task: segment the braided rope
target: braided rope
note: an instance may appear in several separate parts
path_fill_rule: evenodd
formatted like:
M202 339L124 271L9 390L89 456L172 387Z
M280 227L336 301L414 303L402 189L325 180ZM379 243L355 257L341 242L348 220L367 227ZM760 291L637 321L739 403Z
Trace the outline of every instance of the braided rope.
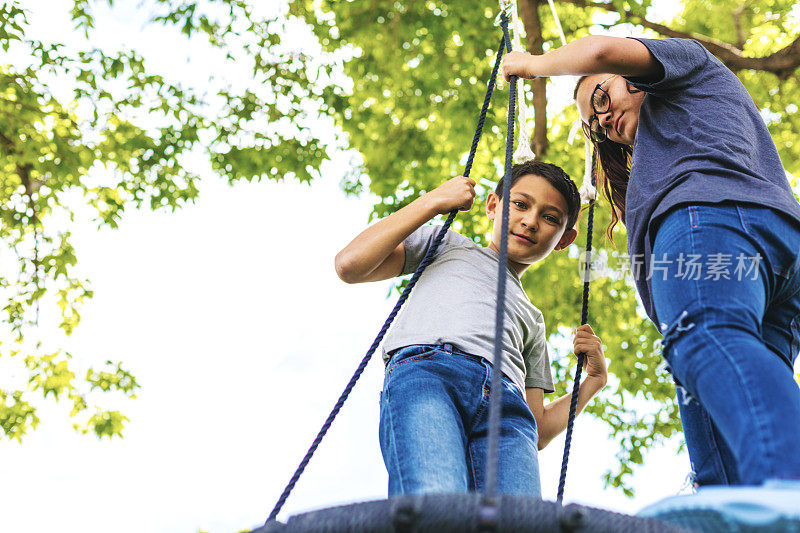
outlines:
M557 11L553 0L548 0L550 8L554 18L558 32L558 34L562 42L562 46L567 44L565 35L563 31Z
M581 375L585 354L580 352L577 356L577 365L573 385L563 456L557 495L557 501L560 505L563 500L573 427L576 414ZM593 225L595 200L590 200L587 224L586 260L584 272L584 282L582 300L581 324L588 324L589 287L590 281ZM596 181L596 152L592 151L591 180L593 187Z
M440 244L457 214L457 210L452 210L380 331L356 370L270 514L267 523L275 519L356 383L422 273L433 260ZM502 230L499 261L498 294L496 314L493 369L500 368L506 282L507 278L507 260L509 205L517 77L512 75L510 83L507 141L503 194ZM489 444L487 454L487 471L484 497L491 499L496 496L500 413L502 392L500 372L493 371L489 420ZM485 120L504 49L511 52L511 41L508 30L509 19L505 13L501 13L503 36L496 57L463 176L469 176ZM557 501L562 502L573 427L576 414L581 372L585 354L577 355L578 360L573 387ZM588 299L594 204L593 200L589 205L587 244L587 259L583 295L581 324L588 323ZM593 153L592 185L595 182Z
M532 150L530 139L531 136L527 121L528 117L527 106L525 98L525 81L518 77L516 82L518 101L517 106L518 132L517 147L513 155L513 159L514 163L524 163L535 159L535 155ZM516 2L512 2L512 6L508 9L509 17L509 33L511 37L511 44L512 50L517 51L526 52L522 45L520 36L523 32L523 28L518 13Z
M329 429L381 341L422 273L435 257L437 249L457 214L457 210L452 210L430 247L428 251L407 285L374 341L354 373L316 437L272 510L266 523L275 520L286 500L296 484L314 453ZM465 168L464 176L469 176L485 120L503 53L504 40L501 40L490 79L488 83L486 94Z
M496 315L495 316L495 332L492 377L490 395L488 446L486 463L487 467L484 495L489 500L495 498L497 491L498 456L502 390L501 377L502 344L505 313L505 298L507 274L507 259L510 193L516 98L517 76L510 76L510 89L504 179L502 195L502 224L498 271ZM503 14L501 20L507 52L511 50L511 44L508 28L508 18Z
M593 226L595 200L597 195L595 187L596 183L596 152L592 151L590 159L588 139L586 142L586 169L583 182L579 192L582 200L589 200L587 228L586 260L584 272L584 282L582 298L581 325L588 324L589 287L590 281ZM565 439L565 443L557 495L557 503L561 506L563 499L572 435L577 408L581 375L585 354L580 352L577 356L577 365L573 382L573 387ZM563 46L567 44L554 1L548 0L557 28ZM579 131L580 123L576 122L572 130ZM574 133L570 131L570 145ZM591 185L586 183L590 175Z

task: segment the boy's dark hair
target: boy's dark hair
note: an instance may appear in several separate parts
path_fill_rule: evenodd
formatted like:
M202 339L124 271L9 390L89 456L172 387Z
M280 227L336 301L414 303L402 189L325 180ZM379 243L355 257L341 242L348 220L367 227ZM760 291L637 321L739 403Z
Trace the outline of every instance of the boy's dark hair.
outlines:
M577 221L580 209L580 197L577 186L567 174L559 166L539 161L529 161L524 163L512 165L511 174L511 188L522 177L526 175L535 175L546 179L564 198L568 208L566 230L572 229ZM495 193L501 196L503 188L503 178L501 178L496 186Z

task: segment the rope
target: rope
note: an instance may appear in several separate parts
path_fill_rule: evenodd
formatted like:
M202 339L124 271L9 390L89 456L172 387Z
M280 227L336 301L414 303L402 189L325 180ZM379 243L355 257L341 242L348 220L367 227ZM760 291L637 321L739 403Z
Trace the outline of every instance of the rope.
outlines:
M590 157L588 139L586 142L585 176L579 191L582 201L589 201L587 228L586 259L584 273L584 282L582 298L581 325L588 324L589 286L590 282L593 224L595 200L597 196L596 187L596 154L593 150ZM577 365L574 378L565 441L563 457L557 494L557 502L560 506L563 499L572 435L577 408L581 375L586 353L578 353L577 358ZM567 45L566 40L555 5L554 0L548 0L562 44ZM570 145L575 134L578 130L580 123L576 121L569 136ZM590 185L586 180L590 180Z
M517 76L510 76L510 87L506 154L502 200L502 229L499 258L495 337L489 420L489 439L487 455L487 470L484 497L484 502L493 506L497 493L497 477L499 433L502 389L500 368L507 272L507 258L510 188L515 114L515 102L517 95ZM457 214L457 210L451 211L428 251L407 285L374 341L354 373L316 437L276 503L267 520L267 524L275 519L342 407L420 276L435 257L438 248ZM511 2L501 1L503 9L500 14L503 36L497 53L463 176L469 176L484 124L504 49L510 52L512 48L508 27ZM573 426L576 413L581 371L586 354L580 352L574 380L558 494L557 504L562 503ZM587 240L587 258L584 283L581 324L588 323L588 299L594 204L593 199L589 205ZM594 153L592 159L592 186L595 182ZM561 36L560 24L553 8Z
M553 16L555 20L558 32L562 42L562 45L566 45L566 39L560 21L554 2L554 0L548 0Z
M582 202L589 202L597 199L597 192L593 185L589 183L591 179L590 172L591 150L589 140L583 136L585 141L585 170L583 182L579 190L580 197ZM559 36L563 45L567 44L566 40L555 5L554 0L548 0L549 5L558 31ZM574 138L581 128L582 122L579 116L573 124L568 135L568 144L572 145Z
M585 357L585 353L578 353L577 358L577 365L573 385L563 456L557 496L557 503L562 504L573 429L576 413L582 367ZM593 224L595 201L590 200L587 224L586 260L584 272L584 283L582 299L581 324L588 324L589 286L590 282ZM592 187L596 181L596 153L592 153L591 175Z
M505 312L505 299L507 272L507 259L509 212L513 142L514 131L517 76L511 76L508 115L508 123L504 179L502 195L502 224L498 271L497 298L492 378L490 393L489 425L487 458L486 462L487 468L484 495L487 500L495 499L497 492L498 449L502 389L500 367L501 369L503 328ZM508 28L508 17L503 13L501 21L507 51L511 51L511 43Z
M597 199L597 191L594 185L594 181L592 175L593 162L592 151L593 150L591 141L583 135L584 139L585 157L585 169L583 182L579 190L580 197L582 202L589 202ZM580 130L580 123L578 127Z
M337 401L334 407L272 510L266 523L275 520L281 509L334 420L368 363L400 309L409 296L411 291L424 270L434 259L437 249L457 214L457 210L452 210L425 256L407 285L380 331ZM464 176L469 176L485 120L503 53L505 38L500 43L484 101L480 114L467 162L465 167Z
M525 83L523 79L518 78L516 82L517 87L518 101L517 107L518 111L518 132L517 147L514 152L513 159L514 163L524 163L535 159L535 155L531 149L530 132L527 123L528 115L527 108L527 104L525 100ZM520 36L523 31L522 25L517 13L516 2L514 2L509 10L513 17L510 21L510 30L512 50L524 52L525 50L522 45Z

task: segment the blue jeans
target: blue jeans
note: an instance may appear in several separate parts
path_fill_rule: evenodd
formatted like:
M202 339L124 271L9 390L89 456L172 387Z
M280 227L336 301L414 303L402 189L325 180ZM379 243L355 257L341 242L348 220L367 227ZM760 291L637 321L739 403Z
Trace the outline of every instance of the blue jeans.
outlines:
M440 346L408 346L395 352L387 365L380 407L380 446L389 477L388 496L403 494L456 493L483 490L488 442L488 418L492 365L482 358L461 352L448 344ZM538 462L538 435L535 420L518 387L504 377L503 386L499 450L498 493L541 496Z
M793 378L793 365L800 349L800 230L792 219L765 207L724 203L712 205L681 206L669 212L658 228L653 249L651 285L654 303L663 336L664 355L678 389L679 408L696 485L720 484L760 484L770 478L800 479L800 390ZM688 260L693 257L704 269L689 273Z

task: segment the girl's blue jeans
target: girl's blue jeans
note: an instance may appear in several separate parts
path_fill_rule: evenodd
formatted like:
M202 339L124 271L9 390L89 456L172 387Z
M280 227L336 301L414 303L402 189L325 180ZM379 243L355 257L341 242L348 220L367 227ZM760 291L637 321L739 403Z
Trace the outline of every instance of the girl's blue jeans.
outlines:
M448 344L440 346L416 345L395 351L387 365L380 407L380 446L389 477L388 496L404 494L456 493L483 490L486 467L485 461L488 444L488 418L492 365L483 358L461 352ZM538 457L538 435L535 420L518 387L504 377L503 386L499 450L498 493L540 496Z
M756 205L726 204L682 206L669 212L658 228L653 249L651 280L654 305L662 328L664 356L677 386L679 406L695 484L759 484L770 478L800 479L800 390L793 376L793 365L800 349L800 230L796 222L781 213ZM705 268L688 267L690 258Z

